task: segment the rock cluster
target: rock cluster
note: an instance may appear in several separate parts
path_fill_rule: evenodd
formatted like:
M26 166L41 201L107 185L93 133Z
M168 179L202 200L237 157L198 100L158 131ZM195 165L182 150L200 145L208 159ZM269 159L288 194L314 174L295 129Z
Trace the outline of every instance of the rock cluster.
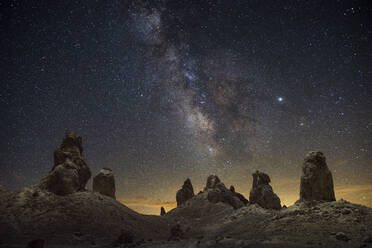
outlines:
M191 183L190 179L186 179L186 180L183 185L181 189L177 191L176 197L177 205L178 206L182 205L183 204L188 200L194 196L194 192L193 187Z
M302 167L302 171L300 187L300 201L335 201L334 187L333 182L332 175L330 171L327 166L326 159L322 152L318 151L311 151L306 156Z
M54 193L58 195L66 195L85 190L85 187L87 182L91 176L91 172L82 154L83 150L82 145L82 138L73 132L67 131L60 147L54 153L54 165L51 171L44 177L39 185L40 188Z
M98 174L93 178L93 191L113 198L116 199L115 194L115 181L114 176L111 169L107 168L102 168Z
M207 198L210 202L215 203L222 202L230 205L236 209L243 207L245 204L244 202L240 200L237 196L235 192L233 192L226 188L226 187L220 180L217 175L211 175L207 178L207 182L203 193L205 192L208 194Z
M273 191L272 187L269 185L270 181L270 177L266 174L257 170L252 174L253 178L253 183L252 188L250 192L249 201L251 203L256 203L262 207L268 209L281 209L280 199L279 198Z

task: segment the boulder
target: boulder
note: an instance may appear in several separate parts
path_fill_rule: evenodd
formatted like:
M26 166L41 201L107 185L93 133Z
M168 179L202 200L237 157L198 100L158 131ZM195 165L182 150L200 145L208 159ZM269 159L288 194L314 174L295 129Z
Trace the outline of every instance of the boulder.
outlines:
M311 151L306 156L302 167L302 171L300 187L300 201L335 201L334 187L333 182L332 174L328 168L325 157L322 152L318 151Z
M163 208L165 207L161 207L160 212L160 216L164 216L166 213L165 209Z
M236 193L233 192L226 188L226 187L216 175L211 175L207 178L207 182L205 187L204 192L208 193L207 198L210 202L215 203L222 202L230 205L235 209L237 209L244 206L244 203L237 197Z
M183 185L181 189L177 191L176 196L177 206L179 206L183 204L188 200L194 196L194 192L193 187L191 183L190 179L186 179L186 180Z
M98 174L93 178L93 191L113 198L116 199L115 194L115 181L113 173L111 169L107 168L102 168Z
M40 188L54 193L58 195L65 195L74 193L80 191L84 191L87 182L91 176L91 172L82 154L83 150L82 145L82 138L73 132L67 131L60 147L54 153L54 165L52 169L42 180L39 185Z
M279 198L273 191L272 187L269 185L270 181L270 177L266 174L257 170L252 174L253 178L253 182L251 192L250 190L249 202L252 203L256 203L262 207L268 209L277 209L277 210L281 209L280 199Z

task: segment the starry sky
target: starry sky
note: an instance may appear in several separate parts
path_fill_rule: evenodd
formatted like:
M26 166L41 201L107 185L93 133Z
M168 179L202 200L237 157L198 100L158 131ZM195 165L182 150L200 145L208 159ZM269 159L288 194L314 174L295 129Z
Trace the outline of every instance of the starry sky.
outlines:
M289 205L299 198L300 169L305 154L311 150L323 150L334 178L336 197L372 206L372 43L371 6L365 1L293 1L224 0L84 1L13 1L0 2L1 41L0 128L0 185L6 188L14 189L36 184L53 166L53 152L60 144L66 130L73 130L83 137L84 154L94 175L103 167L111 167L115 174L118 199L139 212L158 214L162 205L168 210L175 206L175 194L187 177L191 179L196 193L202 189L208 175L217 174L227 186L234 185L237 191L248 197L252 182L251 171L258 169L270 175L273 187L283 203Z

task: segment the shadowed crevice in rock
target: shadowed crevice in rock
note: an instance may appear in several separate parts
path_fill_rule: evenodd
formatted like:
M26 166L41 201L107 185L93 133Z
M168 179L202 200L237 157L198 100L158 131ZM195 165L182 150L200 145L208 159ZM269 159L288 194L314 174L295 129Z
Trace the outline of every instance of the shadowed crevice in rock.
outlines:
M54 193L58 195L65 195L74 193L80 191L84 191L87 182L91 176L91 172L82 154L83 149L82 146L82 137L73 132L67 131L60 147L54 153L54 165L52 169L42 180L39 185L40 188Z
M230 191L235 194L235 196L239 198L246 206L249 202L242 194L235 191L235 188L232 184L230 187Z
M302 171L300 187L300 201L335 201L334 187L332 175L330 171L327 166L326 159L323 153L319 151L311 151L306 156L302 167Z
M257 170L252 175L253 177L253 181L252 188L250 192L249 201L251 203L256 203L262 207L268 209L277 209L277 210L281 209L280 199L279 198L273 191L272 187L269 185L270 181L270 177L265 173L261 172Z

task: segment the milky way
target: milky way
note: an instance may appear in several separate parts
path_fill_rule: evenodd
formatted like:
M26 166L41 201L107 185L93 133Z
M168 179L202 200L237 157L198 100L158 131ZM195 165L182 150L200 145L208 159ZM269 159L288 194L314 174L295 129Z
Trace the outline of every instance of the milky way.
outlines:
M371 28L368 18L372 9L361 1L310 1L270 1L264 4L259 1L165 1L77 1L73 3L25 2L15 1L9 4L1 18L6 29L1 39L3 80L0 93L2 134L0 160L0 184L8 188L17 188L37 183L52 166L52 151L59 146L65 130L74 130L83 136L85 155L94 175L103 167L111 167L117 177L117 197L139 211L157 213L160 205L170 208L174 206L175 192L188 176L197 190L201 189L208 174L217 173L227 185L234 184L236 189L247 196L252 183L251 172L256 169L263 170L271 176L274 189L285 204L290 204L298 198L300 166L305 155L309 150L320 150L324 152L335 180L336 196L371 205L372 201L371 139L372 135Z

